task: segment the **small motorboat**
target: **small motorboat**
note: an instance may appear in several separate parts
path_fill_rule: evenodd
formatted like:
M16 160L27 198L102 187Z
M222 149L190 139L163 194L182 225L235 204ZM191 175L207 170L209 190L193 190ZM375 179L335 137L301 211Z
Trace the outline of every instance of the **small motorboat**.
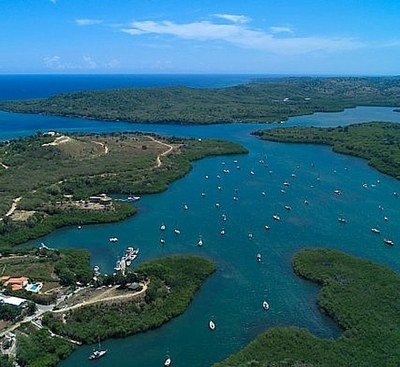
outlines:
M268 311L270 307L267 301L264 300L262 304L263 309L267 311L267 309Z
M220 232L221 237L222 236L225 235L225 231L223 228Z
M378 234L380 234L380 230L376 228L371 228L371 232Z
M270 227L267 225L264 226L265 230L270 230Z
M343 217L338 217L338 221L341 223L347 223L347 220Z
M256 257L258 262L261 262L262 261L262 257L260 253L258 253Z
M291 206L287 205L285 205L284 208L289 211L292 210Z
M209 324L209 329L213 331L216 329L216 324L211 320L210 319L208 326Z
M161 224L160 229L161 231L165 231L166 227L165 224Z
M286 181L282 183L284 184L282 185L286 186L290 186L289 182Z
M220 206L221 205L217 202L215 205L216 208L219 208Z
M198 247L202 247L203 245L203 241L201 237L200 237L197 243Z
M118 242L118 238L116 237L111 237L110 239L109 237L109 242Z
M271 217L275 220L277 221L281 221L279 220L281 219L279 215L275 214Z
M384 241L384 243L390 246L394 246L395 245L394 241L387 239L382 240Z
M160 240L160 244L165 244L165 239L161 238Z
M184 210L188 210L189 208L187 204L186 203L183 207Z
M334 194L338 195L339 196L342 194L340 190L334 190Z
M250 233L248 235L249 240L252 240L253 239L253 235L254 234Z
M174 233L177 235L181 235L179 234L181 233L179 229L175 228L177 229L174 229Z

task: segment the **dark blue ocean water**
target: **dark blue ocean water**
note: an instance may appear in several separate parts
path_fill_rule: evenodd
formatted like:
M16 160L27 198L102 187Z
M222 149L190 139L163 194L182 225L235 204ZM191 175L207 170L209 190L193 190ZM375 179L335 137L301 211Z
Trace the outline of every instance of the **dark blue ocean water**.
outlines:
M250 151L248 155L208 158L194 163L192 171L184 178L172 184L166 192L143 197L137 204L139 211L135 217L115 224L63 229L31 243L36 245L43 241L54 247L87 247L91 253L93 264L99 265L103 271L111 271L115 261L127 246L141 247L138 263L167 254L182 253L201 254L215 261L218 270L206 283L185 313L159 329L127 338L105 341L103 346L109 349L107 356L95 363L100 366L161 366L167 353L171 355L174 366L209 366L237 351L265 329L274 326L293 325L307 328L316 335L333 338L341 333L331 320L320 313L316 305L318 287L295 276L292 272L290 262L293 254L303 248L322 246L338 249L357 256L374 260L400 271L400 251L398 246L390 247L384 245L382 239L384 235L400 242L399 219L400 200L393 195L394 191L400 192L400 181L381 174L367 165L363 160L333 153L329 147L320 146L263 142L249 134L254 130L272 125L242 124L203 126L155 125L111 123L54 117L0 113L0 140L47 130L108 132L113 131L149 131L167 135L191 137L218 137L241 143ZM338 113L321 113L289 119L286 125L334 126L366 121L379 120L400 122L400 115L387 108L358 107ZM91 365L87 358L91 350L90 346L80 348L59 366L66 367ZM160 245L159 227L162 222L166 224L165 245ZM206 325L211 317L217 322L217 330L212 334ZM263 311L261 305L264 298L272 305L269 312ZM371 234L370 227L380 227L382 236ZM337 217L343 215L349 221L345 224L338 223ZM118 244L109 244L108 237L119 237ZM196 247L200 234L205 242L202 248ZM276 212L283 218L278 223L271 218ZM181 231L179 238L172 233L176 225ZM256 253L262 253L262 263L256 261ZM333 193L338 188L344 193L339 197ZM227 233L224 237L218 234L223 227ZM291 205L292 211L285 211L284 205ZM222 213L227 214L227 221L222 220ZM252 241L247 237L250 232L254 235ZM264 229L265 225L271 226L269 232ZM291 186L284 186L283 181L288 181ZM182 210L185 203L190 209ZM306 198L310 205L303 205ZM390 220L384 221L384 214Z

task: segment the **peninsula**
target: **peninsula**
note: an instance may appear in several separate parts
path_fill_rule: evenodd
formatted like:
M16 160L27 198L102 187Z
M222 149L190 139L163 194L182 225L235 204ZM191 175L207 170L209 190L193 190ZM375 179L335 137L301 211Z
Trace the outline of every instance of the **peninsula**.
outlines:
M247 153L246 149L237 144L215 139L194 139L164 138L154 135L134 133L92 134L74 134L70 135L54 132L47 132L24 138L0 143L0 253L10 252L12 246L40 237L58 228L69 225L79 225L119 221L135 213L136 209L130 202L134 195L159 192L166 189L171 182L185 175L191 168L191 161L213 155ZM111 194L125 195L120 200L112 199Z
M224 361L213 366L218 367L265 366L287 367L292 366L317 366L324 367L339 366L343 367L358 366L397 366L399 361L398 348L400 341L400 333L394 325L399 325L400 319L398 309L400 305L400 275L380 265L367 261L358 259L336 251L325 249L302 250L293 257L293 270L299 275L322 286L318 301L319 307L341 326L343 334L336 340L323 339L316 337L306 330L292 327L270 329L258 337L240 352Z
M0 102L0 110L22 113L33 113L74 117L110 121L121 121L147 123L209 124L214 123L249 122L279 122L293 116L311 114L315 112L335 112L360 105L400 107L400 77L336 77L332 78L314 77L292 77L290 78L272 78L255 80L247 84L226 88L210 88L206 89L182 87L136 88L68 93L59 94L48 98Z
M381 172L400 179L400 124L387 122L371 122L369 123L354 124L349 126L330 128L306 127L292 127L271 129L260 131L253 133L263 139L277 142L294 143L326 144L332 146L335 152L356 156L368 160L368 164L377 169Z
M184 312L207 277L215 271L215 264L201 257L184 255L166 257L145 262L133 270L117 271L112 274L106 274L97 267L91 271L89 253L85 250L65 250L61 251L42 248L27 251L23 254L10 256L0 259L2 265L13 276L27 275L29 279L42 280L44 293L36 294L24 290L12 291L5 289L0 296L3 302L0 306L0 326L1 366L11 366L14 360L21 366L43 366L52 367L71 353L76 345L95 342L112 337L123 337L158 327ZM18 300L22 306L12 305ZM42 302L51 303L45 307ZM41 301L36 305L32 300Z

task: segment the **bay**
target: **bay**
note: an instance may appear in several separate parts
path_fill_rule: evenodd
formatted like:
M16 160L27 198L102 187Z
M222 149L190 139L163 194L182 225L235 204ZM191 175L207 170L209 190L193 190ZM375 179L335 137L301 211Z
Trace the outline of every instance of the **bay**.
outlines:
M4 140L41 131L54 130L70 132L148 131L164 135L202 138L217 137L241 143L250 151L248 155L229 156L208 158L194 163L192 171L182 179L172 184L166 192L142 197L136 204L139 209L137 216L116 224L65 228L31 243L36 246L42 241L55 248L84 247L91 251L93 265L99 265L102 271L111 272L116 259L129 246L140 247L140 254L137 263L169 254L186 253L204 255L217 263L217 272L209 278L185 313L159 329L123 339L106 340L102 345L109 350L107 355L95 363L100 366L162 366L166 355L170 354L174 366L208 366L236 352L268 327L292 325L307 328L316 335L329 338L339 337L340 331L331 320L319 312L316 305L318 287L295 276L291 268L291 259L294 253L306 247L328 247L373 260L400 271L399 248L384 246L382 239L385 235L399 242L399 199L392 194L400 191L399 181L375 171L363 160L333 153L330 147L310 145L264 142L249 134L254 130L277 126L253 124L199 126L153 125L99 122L46 116L0 113L0 139ZM292 118L284 125L335 126L364 121L379 120L400 122L400 116L388 108L359 107L338 113L322 113ZM87 359L92 346L82 346L62 363L62 367L92 365ZM217 329L212 333L208 328L209 319L216 321ZM264 298L270 303L270 311L266 312L261 308ZM371 234L370 227L380 227L382 236ZM204 240L203 248L195 246L200 235ZM347 224L338 223L337 216L346 216ZM167 231L162 235L159 229L161 223L166 223ZM182 234L177 238L172 231L178 226ZM110 244L109 237L119 237L117 244ZM273 221L272 214L279 214L282 221ZM258 253L262 254L262 263L255 260ZM336 189L343 191L341 197L334 194ZM160 246L161 235L167 243ZM222 228L226 231L225 237L219 234ZM222 213L227 215L227 221L222 220ZM293 210L284 210L288 204ZM182 209L186 203L189 210Z

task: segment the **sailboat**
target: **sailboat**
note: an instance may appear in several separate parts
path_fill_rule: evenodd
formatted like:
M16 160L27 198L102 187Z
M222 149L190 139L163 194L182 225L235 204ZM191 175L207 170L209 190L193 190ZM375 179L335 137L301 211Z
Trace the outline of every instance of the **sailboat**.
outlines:
M200 235L198 242L197 243L198 247L202 247L203 245L203 241Z
M214 331L216 327L216 325L211 319L209 322L209 326L210 330Z
M168 367L169 366L171 365L172 361L170 357L168 355L166 359L164 362L164 366Z
M89 356L89 360L93 360L98 359L102 357L106 354L108 350L103 350L101 349L100 338L98 341L98 347L97 351L94 347L92 354Z
M267 311L268 309L269 311L269 307L270 307L267 301L264 300L262 304L263 309Z

